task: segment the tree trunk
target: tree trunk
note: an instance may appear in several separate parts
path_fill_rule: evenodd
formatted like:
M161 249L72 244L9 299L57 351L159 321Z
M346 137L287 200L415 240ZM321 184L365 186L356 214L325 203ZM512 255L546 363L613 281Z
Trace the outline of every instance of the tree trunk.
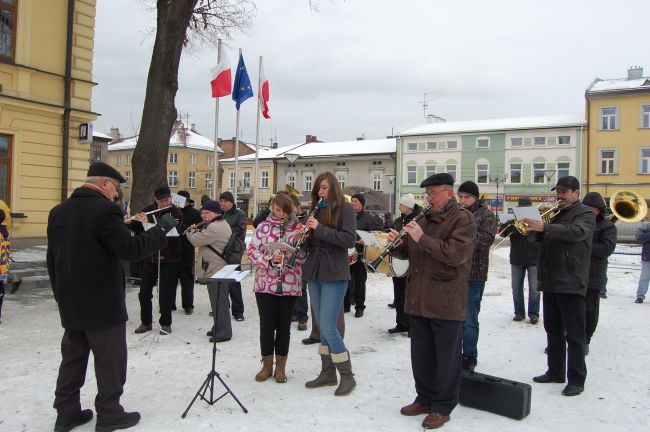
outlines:
M130 208L134 211L138 211L152 202L154 189L167 184L167 163L170 135L177 116L175 97L178 87L178 69L187 31L197 0L157 0L157 31L148 75L146 93L138 139L132 160L133 172L133 185Z

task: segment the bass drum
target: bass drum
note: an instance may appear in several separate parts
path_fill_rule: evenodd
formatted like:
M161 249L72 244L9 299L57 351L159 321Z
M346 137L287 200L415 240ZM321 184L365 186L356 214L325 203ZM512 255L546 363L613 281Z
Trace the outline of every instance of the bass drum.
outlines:
M392 277L401 277L405 276L408 270L409 266L408 260L397 259L389 255L382 260L376 270L377 273L382 273ZM378 232L373 232L373 234L381 245L380 249L371 245L364 245L364 256L363 260L366 265L373 262L378 257L388 244L388 233Z

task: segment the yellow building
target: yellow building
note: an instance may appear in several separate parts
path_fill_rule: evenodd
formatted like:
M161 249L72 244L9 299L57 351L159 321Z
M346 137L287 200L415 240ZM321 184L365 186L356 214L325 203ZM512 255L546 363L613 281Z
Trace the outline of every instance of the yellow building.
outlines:
M14 247L45 243L47 217L50 210L82 183L89 164L89 145L79 143L79 125L96 119L97 115L91 111L92 70L96 0L0 0L0 198L8 204L14 214L12 232Z
M644 77L642 67L629 68L627 78L605 80L595 79L586 91L586 106L588 125L588 138L585 152L584 173L585 192L598 191L607 199L618 190L625 189L637 191L647 200L650 196L650 77Z
M196 207L200 209L200 199L203 194L211 196L215 162L213 141L203 136L196 131L193 124L189 130L181 121L176 121L170 137L167 166L168 184L172 192L176 193L181 190L186 190L197 203ZM131 160L137 141L137 136L126 138L120 138L111 142L108 147L108 163L117 169L127 181L123 186L124 199L127 204L130 200L133 174ZM223 150L219 148L219 155L223 154ZM132 213L140 209L130 209Z

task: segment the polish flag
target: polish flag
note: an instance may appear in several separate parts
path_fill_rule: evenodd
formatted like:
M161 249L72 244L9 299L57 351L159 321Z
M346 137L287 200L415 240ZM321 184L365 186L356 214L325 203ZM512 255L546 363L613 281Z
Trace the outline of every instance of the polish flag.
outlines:
M217 98L230 95L232 91L232 83L230 62L225 50L221 48L221 59L216 67L211 69L212 80L210 82L212 90L212 97Z
M270 119L268 104L269 98L270 98L269 93L269 83L266 77L263 65L261 67L260 81L260 85L259 96L262 102L261 112L265 119Z

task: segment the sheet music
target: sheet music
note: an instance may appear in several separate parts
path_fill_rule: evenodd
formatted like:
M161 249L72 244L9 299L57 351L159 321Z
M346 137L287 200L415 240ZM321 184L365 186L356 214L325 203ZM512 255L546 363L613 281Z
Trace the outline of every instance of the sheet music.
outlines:
M174 227L165 235L168 237L179 237L179 234L176 227ZM157 225L154 223L143 222L142 225L145 231L146 231L148 230Z
M367 231L357 230L356 232L364 243L367 245L373 246L380 249L384 247L386 245L381 244L378 240L372 233Z
M186 198L182 196L172 192L171 196L172 200L172 204L182 209L184 207L185 207Z
M236 271L236 268L240 265L236 264L231 264L233 265L226 265L223 267L213 275L212 274L211 278L220 279L225 279L229 278L232 273Z
M541 215L536 207L513 207L513 211L517 219L522 219L527 218L532 220L541 221Z

